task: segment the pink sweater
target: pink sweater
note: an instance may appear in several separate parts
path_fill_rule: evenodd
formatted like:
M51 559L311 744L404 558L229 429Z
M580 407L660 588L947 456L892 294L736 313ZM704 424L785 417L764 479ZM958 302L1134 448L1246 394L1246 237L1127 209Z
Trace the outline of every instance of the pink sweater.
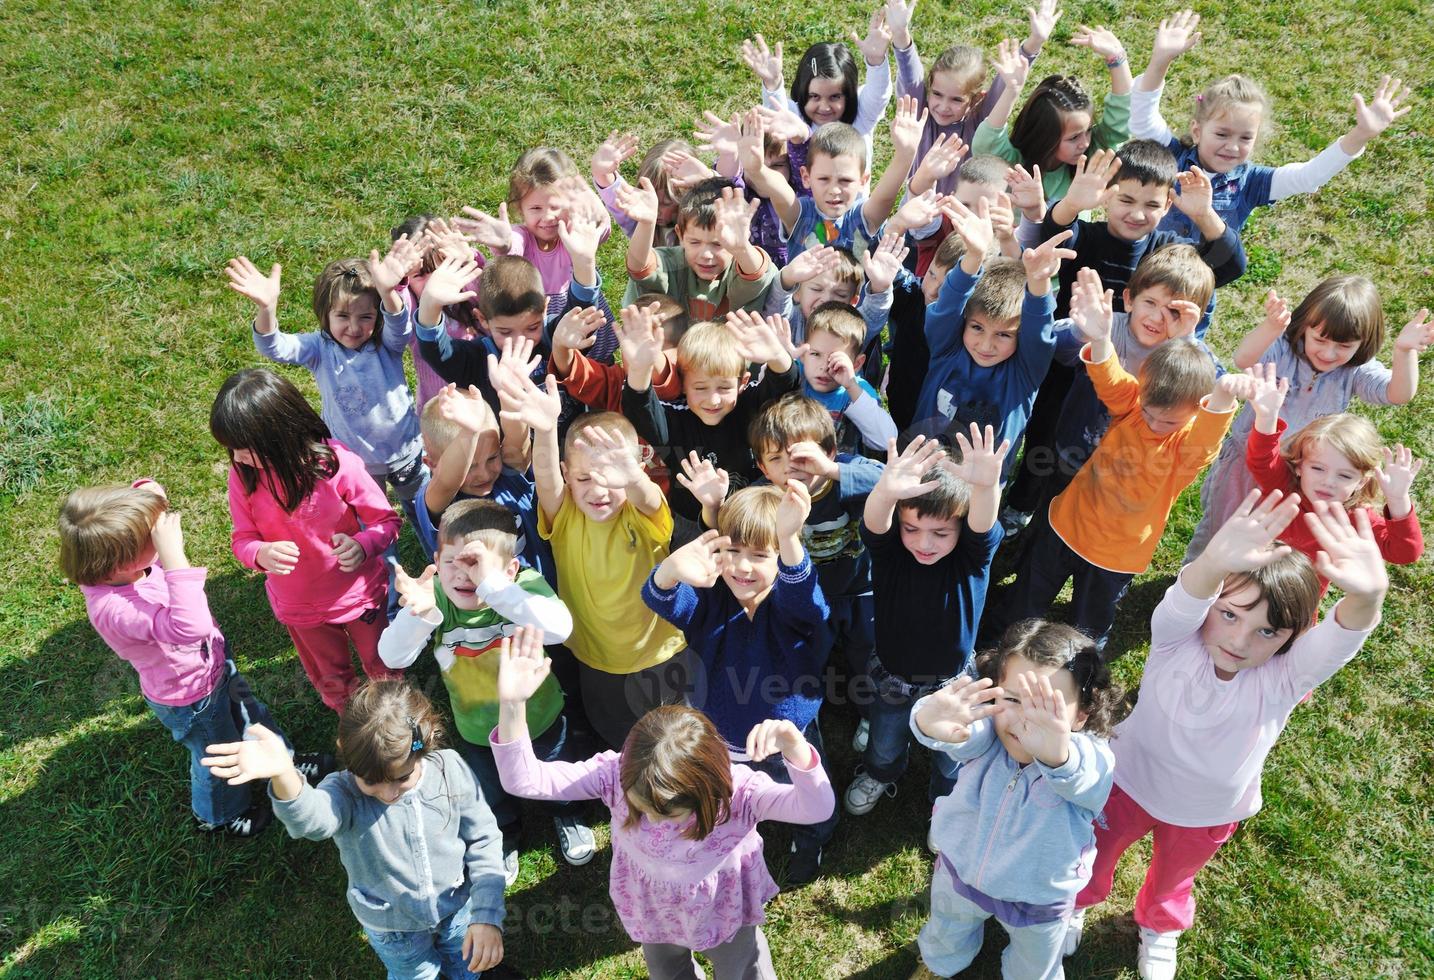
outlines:
M338 468L334 475L317 483L314 492L291 513L285 512L262 478L253 495L247 494L236 469L231 467L228 482L229 503L234 525L231 542L235 557L246 567L257 569L256 557L262 543L285 540L296 542L300 552L297 564L288 575L266 575L266 589L276 617L283 624L302 627L346 622L384 604L388 580L381 554L398 536L400 519L357 455L332 438L327 443L337 455ZM339 570L331 539L335 533L347 533L362 546L369 559L354 572Z
M81 586L92 625L114 652L136 669L144 698L156 703L175 706L191 704L212 692L226 664L225 640L210 614L204 589L206 568L187 568L166 572L156 561L144 577L132 584Z
M1354 658L1371 630L1355 631L1339 626L1333 609L1325 619L1299 636L1289 650L1259 666L1238 672L1230 681L1220 680L1200 639L1200 629L1214 601L1192 597L1177 577L1151 618L1151 643L1134 712L1117 726L1110 744L1116 758L1115 783L1157 820L1183 827L1209 827L1247 819L1261 808L1261 775L1265 760L1295 707L1304 696Z
M631 827L625 825L630 811L620 780L620 755L609 750L581 763L543 763L535 759L529 740L500 743L496 728L489 738L504 789L519 797L555 800L601 799L611 811L612 860L609 893L628 935L637 942L673 944L702 951L729 941L740 928L765 922L764 904L779 892L764 862L762 839L755 829L760 820L813 824L832 814L835 796L814 749L810 768L800 769L787 763L793 782L786 786L741 764L732 766L733 792L730 817L701 842L680 836L690 822L651 821L644 815Z

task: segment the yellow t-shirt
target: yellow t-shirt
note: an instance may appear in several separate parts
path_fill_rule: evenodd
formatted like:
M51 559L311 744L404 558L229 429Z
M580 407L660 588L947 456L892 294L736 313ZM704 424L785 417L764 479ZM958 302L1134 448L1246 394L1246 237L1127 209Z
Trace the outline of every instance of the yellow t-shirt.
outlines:
M566 645L582 664L611 674L628 674L660 664L685 648L685 639L678 629L649 609L641 597L641 589L653 570L668 555L674 522L665 500L657 514L645 517L630 500L609 522L591 521L566 494L551 527L539 507L539 535L550 542L558 574L560 597L572 612L574 627Z

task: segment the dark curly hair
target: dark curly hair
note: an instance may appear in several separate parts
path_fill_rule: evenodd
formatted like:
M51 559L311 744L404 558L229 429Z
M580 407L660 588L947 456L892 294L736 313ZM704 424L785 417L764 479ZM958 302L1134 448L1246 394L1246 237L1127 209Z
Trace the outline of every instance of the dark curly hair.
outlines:
M1070 626L1039 619L1027 619L1011 625L1005 632L996 647L983 652L975 662L980 676L991 679L994 684L1000 684L1008 658L1018 654L1037 666L1053 666L1067 669L1074 678L1079 694L1079 710L1088 715L1083 732L1107 738L1124 713L1124 692L1114 682L1095 642L1082 632Z

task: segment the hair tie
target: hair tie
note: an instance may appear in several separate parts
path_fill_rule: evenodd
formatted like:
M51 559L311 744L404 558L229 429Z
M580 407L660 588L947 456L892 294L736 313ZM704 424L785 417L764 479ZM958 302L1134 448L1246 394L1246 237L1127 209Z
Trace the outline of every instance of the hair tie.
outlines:
M413 717L409 716L407 722L410 728L412 737L411 748L410 752L418 752L422 750L425 744L419 724Z

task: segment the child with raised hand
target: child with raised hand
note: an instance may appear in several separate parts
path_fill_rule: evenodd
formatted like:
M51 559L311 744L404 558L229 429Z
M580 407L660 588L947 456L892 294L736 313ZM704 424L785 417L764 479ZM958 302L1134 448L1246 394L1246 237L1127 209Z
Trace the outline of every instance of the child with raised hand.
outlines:
M1034 173L1037 167L1048 206L1064 197L1074 176L1074 168L1081 156L1093 150L1113 149L1129 139L1131 76L1123 44L1108 28L1082 25L1069 43L1087 48L1104 59L1110 75L1110 92L1103 104L1100 121L1093 126L1093 102L1076 76L1051 75L1044 78L1030 95L1007 133L1007 122L1029 74L1030 63L1011 42L1004 42L995 63L1005 90L971 140L972 154L995 154Z
M1267 318L1242 340L1233 357L1235 369L1243 370L1257 363L1273 363L1276 376L1289 379L1289 392L1280 410L1289 432L1298 431L1317 417L1346 411L1355 397L1372 405L1402 405L1411 401L1418 389L1419 357L1434 341L1434 324L1426 308L1414 312L1394 341L1390 368L1376 360L1385 338L1385 318L1379 293L1373 283L1362 275L1336 274L1319 283L1287 317L1281 313L1282 300L1272 294L1267 303ZM1238 416L1199 492L1203 514L1184 555L1188 563L1256 483L1244 462L1247 441L1254 422L1254 411L1247 406Z
M500 837L491 811L469 768L455 751L442 748L443 724L428 698L402 681L370 682L354 694L340 718L337 743L347 767L312 787L294 766L280 737L259 723L246 730L244 741L210 744L204 762L216 778L236 785L266 779L274 811L294 838L335 841L348 878L347 901L391 978L431 978L440 975L471 980L503 959L504 886Z
M803 374L803 394L819 403L830 414L835 430L836 443L846 452L860 452L863 446L878 450L897 434L896 425L883 407L878 392L860 373L865 365L866 321L850 306L840 302L827 302L813 310L805 341L794 354Z
M544 763L534 757L523 706L549 673L539 641L523 629L503 641L499 720L492 744L505 787L514 795L551 800L600 799L611 811L612 856L609 892L629 938L640 943L649 973L656 978L687 978L703 976L691 954L702 952L718 980L773 980L776 976L762 929L765 904L778 892L763 860L763 842L755 826L764 819L803 824L820 820L833 810L833 794L817 752L789 720L757 722L743 737L746 757L772 766L781 757L786 784L746 765L733 764L724 740L703 713L680 705L652 709L636 723L619 752L608 751L576 764Z
M1376 429L1367 419L1347 413L1319 417L1281 443L1287 428L1279 413L1288 391L1288 379L1276 378L1274 364L1261 364L1249 370L1257 380L1249 402L1256 418L1247 443L1246 464L1263 492L1279 490L1288 495L1298 493L1301 517L1321 502L1350 511L1365 509L1373 536L1386 563L1405 565L1417 561L1423 552L1422 532L1409 490L1424 463L1403 446L1385 447ZM1315 561L1319 543L1304 520L1295 519L1278 538ZM1385 499L1384 508L1374 509L1381 489ZM1321 596L1330 584L1321 577Z
M965 676L916 702L910 713L910 729L920 742L961 765L954 792L936 802L929 841L939 853L932 883L931 913L918 938L921 962L912 980L952 976L964 969L982 948L985 921L994 916L1011 939L1000 960L1006 978L1060 978L1062 947L1076 895L1087 883L1098 838L1092 824L1107 805L1115 762L1109 740L1123 697L1090 638L1067 626L1032 618L1011 626L995 648L977 658L978 679Z
M1250 493L1195 560L1184 567L1151 618L1150 646L1134 712L1118 726L1113 742L1117 779L1096 834L1097 854L1090 882L1078 897L1066 943L1067 956L1078 947L1085 909L1106 899L1122 852L1154 830L1154 855L1135 903L1134 917L1140 932L1139 970L1145 980L1173 980L1178 937L1194 920L1193 879L1241 824L1261 809L1261 775L1267 757L1293 710L1308 693L1353 659L1377 624L1389 580L1365 510L1356 511L1353 522L1343 508L1322 501L1302 517L1318 546L1315 563L1275 541L1300 510L1299 501L1274 492L1261 500L1257 491ZM1321 575L1345 594L1317 626Z
M234 528L231 538L232 552L243 566L265 573L265 589L276 618L286 627L306 674L326 705L338 713L358 682L352 664L351 643L368 678L395 678L378 654L378 640L388 622L384 614L389 579L382 554L397 538L401 521L359 457L338 440L293 384L265 368L237 372L224 381L210 411L210 433L229 452L228 497Z
M190 801L196 826L202 833L221 831L241 839L258 835L271 817L267 799L252 800L249 788L232 786L212 776L200 762L206 745L216 739L238 739L249 723L265 723L283 740L265 705L252 694L247 678L239 674L227 641L209 610L204 587L208 569L191 567L186 556L180 514L170 509L166 490L151 479L139 479L130 486L83 487L70 492L59 512L60 565L67 579L81 588L91 625L113 652L135 668L143 697L158 720L190 754ZM313 756L300 758L297 763L317 775L322 761ZM279 746L290 754L285 740Z
M891 439L886 467L867 499L860 534L870 556L875 599L875 652L868 669L874 694L866 713L869 732L858 771L844 798L847 811L858 816L870 812L884 795L896 795L896 784L908 765L910 740L909 717L913 702L968 671L985 602L991 562L1003 536L996 518L1003 460L1010 448L1008 441L998 444L991 426L983 431L973 423L969 435L955 434L962 461L954 466L936 442L917 437L900 453ZM933 801L950 791L955 767L939 755L932 766L929 793Z
M992 112L1004 92L1006 77L1000 72L988 88L986 58L980 48L958 44L944 49L927 72L919 55L910 28L917 0L886 0L885 21L891 33L898 73L899 95L915 98L919 107L928 109L930 114L918 146L912 171L913 177L932 152L940 154L942 145L971 145L979 124ZM1058 0L1040 0L1036 7L1026 8L1030 25L1028 35L1018 48L1018 54L1028 65L1036 59L1063 13L1058 8ZM955 167L946 167L933 184L941 195L954 192L962 176Z
M1130 134L1137 138L1150 139L1168 146L1183 171L1199 167L1209 174L1214 184L1214 205L1221 218L1239 232L1256 207L1267 206L1297 194L1314 193L1364 152L1365 146L1411 110L1410 88L1384 74L1369 104L1355 92L1355 126L1311 160L1274 167L1251 163L1262 129L1268 125L1271 108L1269 97L1258 83L1244 75L1228 75L1209 85L1197 98L1188 138L1177 137L1162 118L1159 108L1168 69L1179 56L1195 47L1202 37L1197 30L1200 16L1187 9L1161 21L1156 33L1149 64L1135 83L1130 105ZM1189 216L1171 213L1163 220L1161 228L1192 238Z
M785 487L757 486L740 489L721 504L716 527L668 555L643 586L642 597L649 607L682 630L699 665L688 703L708 715L736 761L750 761L742 746L753 726L772 720L790 721L819 752L822 740L816 717L821 706L822 678L830 651L829 612L812 559L803 545L803 530L811 509L810 491L802 480L789 478ZM838 817L834 813L814 825L795 829L787 880L793 884L808 882L819 873L822 847L832 836ZM771 764L750 760L780 782L791 778Z
M485 802L491 807L502 835L502 863L509 886L518 876L518 839L522 823L516 802L504 793L487 739L497 715L498 640L518 627L532 628L543 643L562 644L573 631L572 615L538 571L520 566L515 548L519 524L514 514L493 500L475 499L452 504L443 514L435 562L416 580L400 572L398 582L405 607L383 635L379 649L385 663L398 669L411 665L430 644L447 689L457 732L455 748L475 773ZM572 758L571 731L563 690L551 678L529 705L530 720L544 758ZM562 856L571 865L587 864L595 852L593 837L572 806L552 809Z
M423 255L416 244L401 235L383 259L375 249L368 260L344 259L329 263L314 283L313 306L320 329L299 335L280 332L277 320L281 267L276 263L267 278L244 255L231 260L225 268L230 288L254 302L253 342L261 355L279 363L302 365L313 374L321 395L323 420L335 437L358 456L371 476L392 485L406 508L410 509L424 475L421 440L412 395L404 371L403 356L412 328L411 311L397 287Z

